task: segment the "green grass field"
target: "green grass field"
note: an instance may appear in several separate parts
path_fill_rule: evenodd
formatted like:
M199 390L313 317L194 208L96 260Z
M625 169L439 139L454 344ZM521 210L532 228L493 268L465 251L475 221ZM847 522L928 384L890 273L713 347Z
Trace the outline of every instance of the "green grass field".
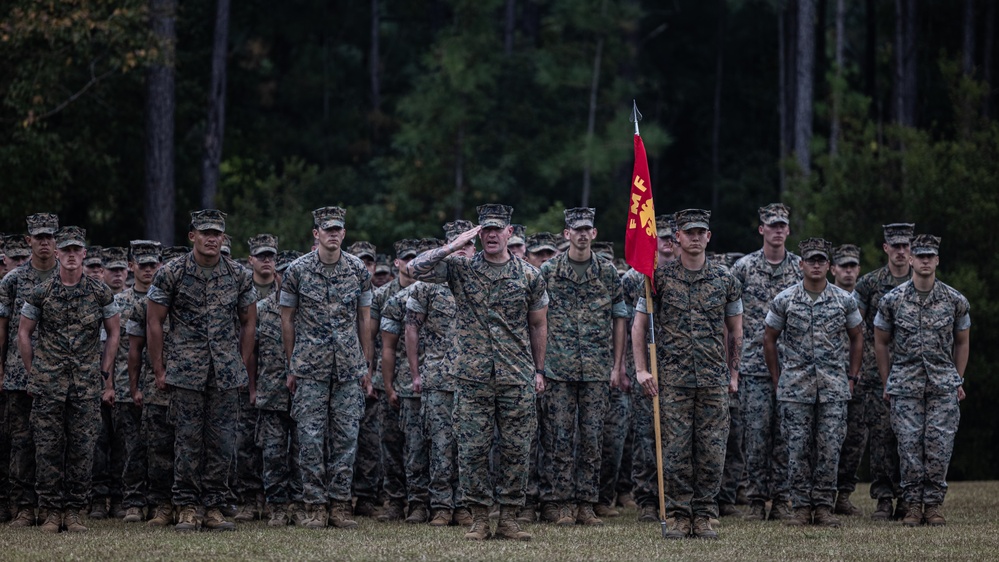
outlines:
M298 528L270 529L262 522L240 525L235 532L178 534L170 529L153 529L117 521L89 521L89 533L46 535L35 528L22 530L0 527L0 560L22 561L35 560L358 560L428 559L433 560L709 560L716 562L735 560L887 560L900 561L936 559L987 561L999 559L999 482L963 482L952 484L944 508L949 525L939 528L904 528L898 523L874 523L867 517L846 518L842 529L813 528L791 529L776 523L745 522L732 518L723 518L719 540L664 541L658 524L637 523L634 512L626 510L621 517L606 520L603 528L560 528L543 524L528 526L535 539L527 543L493 540L477 543L462 539L463 529L381 523L360 517L358 530L310 531ZM853 498L869 515L874 503L866 498L867 489L863 486Z

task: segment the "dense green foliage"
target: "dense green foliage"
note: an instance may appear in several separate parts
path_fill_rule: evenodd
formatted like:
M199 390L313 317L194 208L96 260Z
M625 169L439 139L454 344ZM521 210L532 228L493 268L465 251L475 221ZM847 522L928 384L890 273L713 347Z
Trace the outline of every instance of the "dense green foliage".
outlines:
M379 0L378 97L371 92L371 2L248 1L232 3L225 140L218 206L228 212L238 254L248 236L265 230L279 235L284 248L306 249L310 241L310 208L334 203L348 207L348 240L368 239L385 249L398 237L440 235L439 224L456 217L473 218L475 205L496 200L516 206L515 219L533 228L557 229L562 208L583 202L584 169L589 169L601 237L622 243L631 158L630 100L636 99L646 118L641 122L659 211L710 205L712 188L720 190L713 220L715 250L748 251L757 248L756 207L780 198L792 205L796 237L816 235L863 246L865 271L882 264L880 224L902 220L916 222L918 231L943 235L941 277L972 299L974 325L967 401L952 476L972 478L999 477L998 422L988 407L999 395L991 366L997 361L999 264L994 247L999 229L999 125L979 112L992 88L982 82L984 68L967 77L960 72L961 2L920 1L918 128L899 128L890 122L895 3L876 0L875 42L869 45L865 2L847 2L846 65L841 79L832 70L832 2L821 2L812 169L806 177L790 163L787 193L779 192L777 21L785 1L727 0L722 44L716 40L720 3L640 0L516 0L510 36L505 33L506 0ZM144 65L160 56L152 46L142 0L6 1L0 6L0 231L22 232L26 213L57 211L65 224L83 224L96 244L120 243L143 234ZM182 236L198 194L215 2L181 1L177 20L176 129L177 233ZM717 176L711 163L717 49L725 56L720 102ZM830 156L828 138L833 100L841 100L842 132L836 157ZM593 134L587 132L597 47L600 53Z

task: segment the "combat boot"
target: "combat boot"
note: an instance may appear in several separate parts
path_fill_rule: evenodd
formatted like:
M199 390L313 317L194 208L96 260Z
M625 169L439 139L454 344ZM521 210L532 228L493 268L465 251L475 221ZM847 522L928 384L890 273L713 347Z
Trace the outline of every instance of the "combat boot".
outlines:
M247 504L240 504L233 518L237 522L252 522L255 518L255 511L254 506Z
M194 506L185 506L180 509L177 520L173 530L180 532L188 532L197 530L199 526L197 511Z
M107 497L95 497L92 501L91 508L88 514L88 518L96 520L102 520L108 518Z
M472 523L469 529L464 535L464 539L480 541L488 539L490 534L489 523L489 508L484 506L475 506L471 508Z
M451 521L453 515L450 509L439 508L434 510L433 511L433 516L429 522L429 526L442 527L447 526Z
M910 527L916 527L922 524L923 520L923 516L921 504L909 504L906 513L902 520L902 525Z
M525 505L518 510L517 519L520 523L528 524L537 522L537 506L535 503L528 501Z
M357 522L351 518L349 501L333 501L330 506L328 524L336 528L343 529L353 529L358 526Z
M834 513L836 514L850 516L857 516L862 515L862 510L850 502L850 493L846 492L839 492L834 508Z
M625 493L623 494L619 494L616 501L617 506L627 509L637 509L638 505L634 499L633 494L629 493Z
M545 523L557 523L560 517L560 505L556 502L543 502L541 509L541 521Z
M118 519L122 519L125 517L126 511L121 500L119 499L112 499L110 505L109 516Z
M285 504L276 504L271 506L270 507L270 515L267 524L270 527L283 527L288 525L289 519Z
M68 510L63 517L63 523L66 531L76 533L83 532L87 532L88 528L82 524L79 512L75 510Z
M875 521L886 521L890 519L892 515L892 500L889 498L882 498L878 500L875 511L871 514L871 519Z
M656 506L650 505L641 505L639 511L638 522L659 522L659 518Z
M419 524L427 522L429 515L426 506L421 502L413 502L411 506L409 517L406 517L405 522L411 524Z
M381 511L377 517L378 522L387 522L401 520L405 518L405 507L402 502L394 501L390 501L388 505Z
M896 502L895 509L892 518L894 520L901 520L907 515L908 511L908 504L903 498L899 498Z
M470 527L473 523L473 518L469 509L465 507L459 507L454 511L453 520L454 524L463 527Z
M22 507L18 509L14 519L10 522L9 526L14 528L34 526L36 523L36 518L34 509L30 507Z
M360 516L373 517L378 514L379 506L372 500L364 498L358 498L353 510L354 516Z
M497 539L505 539L521 541L528 541L532 539L532 535L522 530L516 518L517 510L516 506L509 506L503 505L500 509L500 513L498 525L493 537Z
M793 508L791 517L782 521L783 525L793 527L797 527L809 525L812 521L812 512L811 508L807 506Z
M719 504L719 517L737 516L741 515L741 511L733 504L729 503L721 502Z
M696 517L694 520L692 530L691 532L694 537L704 539L718 539L718 533L712 527L712 525L709 519L702 517Z
M123 517L123 522L128 523L132 523L141 522L143 517L142 508L133 506L128 508L125 513Z
M291 524L296 526L305 527L305 525L308 520L308 515L301 503L292 503L289 507L289 517Z
M606 517L611 518L620 516L620 512L612 506L607 505L602 503L598 503L593 506L593 512L599 517Z
M686 538L691 534L691 520L687 517L681 517L671 518L672 522L668 524L667 530L663 538L675 540Z
M302 526L311 529L322 529L326 527L328 523L328 512L325 504L307 504L305 508L306 516Z
M769 516L769 520L774 521L781 521L789 518L792 516L789 504L786 500L773 500L771 510Z
M820 506L816 507L813 520L813 523L818 526L829 527L841 527L841 521L832 513L832 509L827 505L825 506Z
M754 500L750 506L750 511L744 515L744 519L758 521L762 521L766 520L766 509L764 501Z
M63 512L56 510L51 510L46 512L40 512L40 519L44 517L43 522L40 526L40 530L47 533L58 533L61 528L63 520Z
M555 524L559 526L570 526L575 524L575 506L570 502L562 502L559 506L559 513L558 518Z
M942 513L941 506L939 505L925 505L926 508L923 517L926 524L930 526L942 526L946 525L946 521Z
M171 505L158 505L154 510L152 518L146 522L147 526L155 527L160 526L166 526L173 523L173 510Z
M204 520L203 525L207 530L216 531L231 531L236 529L236 524L231 521L227 521L220 509L217 508L207 509Z
M586 502L579 503L576 516L576 523L581 525L594 526L603 526L603 521L597 517L594 511L592 503Z

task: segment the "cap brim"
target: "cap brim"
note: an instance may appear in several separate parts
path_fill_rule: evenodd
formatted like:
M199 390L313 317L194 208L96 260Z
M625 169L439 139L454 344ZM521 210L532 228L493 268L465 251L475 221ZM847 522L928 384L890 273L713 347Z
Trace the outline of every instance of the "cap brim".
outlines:
M901 244L911 244L911 238L904 236L894 236L890 237L886 237L885 242L890 245Z
M86 243L81 240L66 240L56 244L57 249L62 249L71 246L75 246L86 247Z
M128 266L127 262L121 261L117 261L115 262L111 262L104 265L105 269L126 269Z
M215 230L221 232L225 233L225 224L218 222L200 222L194 224L194 228L199 231Z
M391 273L391 268L387 266L379 266L375 268L375 273Z
M835 264L838 266L855 265L859 265L859 261L855 258L849 257L851 258L841 258L840 260L836 260Z
M141 264L158 263L160 262L160 258L154 255L145 255L143 256L137 256L135 259L136 263Z
M802 259L807 260L815 256L820 255L824 257L828 260L830 258L826 252L819 250L808 250L810 251L803 252Z
M685 231L697 228L702 228L708 230L710 225L706 222L700 221L696 221L694 222L688 223L678 228Z
M554 252L558 252L558 248L552 245L546 244L535 247L529 251L534 254L543 250L548 250Z
M342 228L344 227L344 222L340 220L328 220L320 223L320 228L324 230L335 227Z
M377 259L375 255L368 252L360 252L362 253L355 254L355 256L360 258L367 257L373 260Z
M99 258L97 259L85 259L83 260L83 264L86 268L87 267L94 265L100 266L104 267L102 262Z
M277 247L264 246L256 248L251 254L253 257L262 253L270 252L276 254L278 253Z
M938 255L938 251L931 248L914 248L911 252L913 256L923 256L930 255L934 256Z
M765 222L766 225L768 226L780 223L781 224L789 224L789 220L785 218L775 218Z
M6 254L7 257L16 258L21 258L30 256L30 250L17 250L13 251L7 251Z
M520 237L511 237L509 241L508 242L508 246L523 245L526 243L524 239Z
M496 228L504 228L510 225L499 219L486 219L479 222L479 226L483 228L495 227Z
M40 234L50 234L54 235L58 229L54 227L36 227L38 228L29 229L28 231L30 236L36 236Z
M566 226L570 229L589 228L593 228L594 224L592 221L581 220L575 221Z

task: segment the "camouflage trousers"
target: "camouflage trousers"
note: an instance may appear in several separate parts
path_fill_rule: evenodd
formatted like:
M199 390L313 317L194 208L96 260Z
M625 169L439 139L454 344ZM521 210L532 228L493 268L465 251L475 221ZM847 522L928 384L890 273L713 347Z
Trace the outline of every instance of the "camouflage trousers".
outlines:
M789 500L788 479L788 455L787 446L780 431L780 414L771 379L769 376L746 376L740 378L741 409L744 425L744 442L749 496L751 501Z
M129 402L114 404L114 417L115 435L121 444L120 476L122 496L122 503L125 508L134 507L142 507L146 505L146 473L147 469L146 456L147 452L145 443L141 437L141 425L142 409Z
M381 430L382 406L383 402L377 397L365 397L365 403L364 412L360 422L357 451L354 464L353 495L359 500L363 499L377 504L382 501L381 494L383 475L382 469Z
M913 397L891 396L891 423L898 440L902 492L905 500L911 504L942 505L948 488L946 477L953 450L955 436L960 422L960 410L956 389L947 394L929 394Z
M52 510L79 510L86 507L90 495L95 446L100 418L100 398L82 400L64 399L54 399L39 396L35 397L30 416L31 431L34 437L36 462L36 477L35 488L40 508Z
M603 425L609 401L609 382L569 382L546 379L546 390L543 398L546 402L545 414L538 420L541 430L541 445L546 452L548 464L540 468L547 471L547 477L552 487L552 495L542 495L543 502L555 501L560 502L571 501L595 503L599 502L600 475Z
M821 403L801 403L781 401L781 430L785 440L788 444L790 496L792 507L833 507L836 497L836 476L840 452L846 431L847 401L837 401Z
M632 400L631 431L633 435L633 446L631 478L633 482L633 494L635 502L641 506L658 506L658 498L659 490L657 472L658 463L656 456L653 408L653 398L645 395L639 388L633 388Z
M230 484L236 444L236 429L239 413L239 398L237 389L221 390L208 385L202 392L175 387L171 391L170 415L174 431L174 481L172 491L173 503L178 506L195 506L202 505L209 508L222 507L231 495Z
M457 381L454 415L458 454L460 493L468 506L490 506L495 502L507 506L524 506L529 467L530 442L537 429L537 418L534 387L527 385L498 385L493 377L489 382L479 382L463 379ZM489 455L493 440L494 427L499 429L499 461L496 467L495 495L489 468Z
M539 422L530 442L528 480L525 489L525 501L532 504L538 504L543 496L552 494L552 488L547 476L547 472L540 467L548 466L549 460L541 446L540 435L540 424ZM544 395L536 395L535 404L535 409L538 420L544 415L545 407ZM498 459L494 459L494 464L498 464Z
M300 452L298 442L296 425L289 412L272 410L257 410L258 416L255 429L256 433L255 438L257 446L261 452L262 468L262 483L267 505L277 505L301 501L302 493L302 482L298 462Z
M728 387L689 388L660 385L661 424L663 439L663 454L664 486L667 516L684 518L697 517L718 518L716 497L721 485L729 427Z
M381 410L381 453L383 480L382 487L383 494L388 501L398 503L406 502L407 488L404 453L406 439L401 424L400 410L393 407L388 401L388 397L383 394Z
M454 405L454 391L424 390L422 398L422 404L425 435L429 436L429 477L428 494L431 509L446 509L451 510L461 505L458 494L457 443L455 439L453 411Z
M36 471L36 450L30 422L33 398L23 391L4 391L7 398L7 425L10 442L9 457L9 494L12 505L23 507L34 507L38 504L35 491Z
M121 481L121 471L123 467L124 451L123 441L117 436L114 421L114 407L101 402L100 409L100 423L98 427L97 441L95 445L91 494L94 499L101 499L111 497L116 500L121 500L122 496Z
M411 504L418 502L424 505L429 505L429 443L424 432L424 424L421 407L422 398L400 398L400 426L405 437L404 454L404 461L407 492L407 499Z
M299 449L299 466L302 477L302 501L310 505L326 504L332 501L350 501L352 482L360 420L364 410L364 393L358 381L320 381L298 378L296 391L292 399L291 414L297 426Z
M145 404L142 408L140 432L145 449L146 487L146 500L148 506L163 506L172 504L172 489L174 477L174 451L175 435L170 407L161 405ZM136 456L128 461L138 465L143 464L140 452L136 451Z
M631 418L631 393L612 388L609 392L608 406L603 422L602 442L599 485L599 502L608 505L613 505L620 490L621 480L630 481L630 466L626 478L621 478L622 474L625 446L630 432Z
M237 425L235 478L231 488L240 504L254 505L258 496L263 494L261 449L257 446L256 437L256 429L258 410L250 404L248 388L244 387L238 390L239 398L239 417Z
M8 406L7 393L0 392L0 508L6 507L10 501L10 483L9 479L10 471L10 429L8 419Z
M730 425L729 434L726 446L726 456L722 484L718 497L718 503L735 504L739 485L742 483L746 464L746 458L744 446L744 428L740 396L740 392L730 395L729 411L730 417Z
M881 386L857 386L848 404L847 413L847 429L841 452L838 470L837 487L840 492L851 493L855 490L858 479L857 475L865 449L869 442L871 480L870 495L874 500L889 499L902 496L899 478L897 443L890 419L890 405L884 400Z

